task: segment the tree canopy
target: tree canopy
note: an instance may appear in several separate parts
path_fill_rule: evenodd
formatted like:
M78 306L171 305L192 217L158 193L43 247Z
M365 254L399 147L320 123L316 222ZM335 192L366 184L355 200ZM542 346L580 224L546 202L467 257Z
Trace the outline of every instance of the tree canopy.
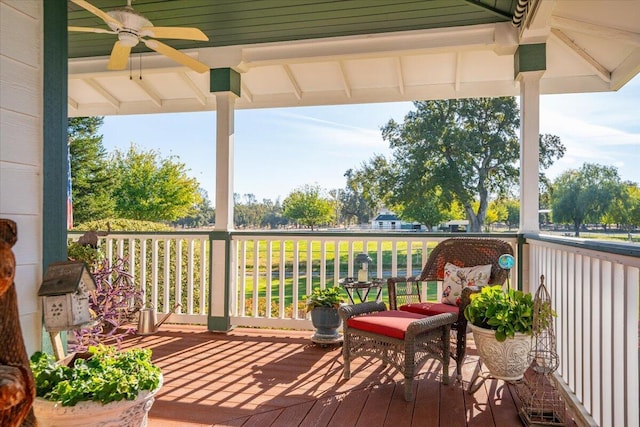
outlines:
M75 225L88 221L111 217L114 212L115 205L112 195L114 180L108 169L108 162L107 153L102 143L102 135L98 135L98 129L103 123L103 117L78 117L68 119L68 139L71 169L73 212L74 221Z
M554 181L551 201L553 222L574 224L575 237L579 236L581 226L586 223L598 223L609 208L613 200L619 199L623 189L619 176L615 167L586 163L579 169L567 170Z
M283 208L284 216L302 225L311 227L312 231L316 225L329 223L333 217L333 205L330 200L322 196L319 186L306 185L295 190L287 196L283 202Z
M452 202L457 201L462 205L470 222L472 231L480 231L485 221L490 195L503 196L518 182L519 143L517 133L519 125L519 111L515 98L511 97L496 98L481 98L414 102L416 110L408 113L401 124L391 120L382 128L383 139L389 142L392 153L391 160L377 154L356 173L358 181L369 184L369 201L382 203L427 225L434 225L443 220L441 214L449 208ZM546 168L563 155L565 149L556 135L541 135L540 140L541 169Z
M113 156L112 170L113 176L117 177L116 190L116 214L122 218L141 220L164 221L173 221L183 217L192 215L202 200L197 179L188 177L186 167L173 156L163 158L154 150L143 151L132 144L127 153L117 150Z

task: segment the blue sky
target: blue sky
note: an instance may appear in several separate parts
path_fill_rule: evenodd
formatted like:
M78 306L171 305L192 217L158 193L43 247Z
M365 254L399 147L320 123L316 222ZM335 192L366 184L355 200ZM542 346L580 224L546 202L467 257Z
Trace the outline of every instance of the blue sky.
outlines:
M357 168L376 153L389 154L388 146L381 138L380 128L392 118L399 122L412 107L411 103L376 104L248 110L237 110L235 118L235 164L234 191L240 194L252 193L260 200L266 198L283 200L292 190L306 184L319 184L323 189L344 188L346 182L343 174L350 168ZM566 95L546 95L541 98L541 132L559 135L567 150L566 155L547 172L552 179L567 169L580 167L585 162L616 166L622 179L640 183L640 74L618 92ZM107 116L101 129L105 148L110 152L116 149L126 150L133 142L145 150L154 149L163 156L177 155L209 195L210 200L215 204L215 112L153 115Z

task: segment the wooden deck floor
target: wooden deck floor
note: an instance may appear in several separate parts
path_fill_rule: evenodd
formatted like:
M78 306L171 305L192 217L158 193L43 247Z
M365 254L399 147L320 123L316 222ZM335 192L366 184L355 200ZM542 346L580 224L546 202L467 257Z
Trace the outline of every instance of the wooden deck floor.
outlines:
M487 381L473 396L464 390L478 365L474 347L464 366L464 384L453 381L455 362L451 363L451 385L441 385L438 362L427 363L414 385L417 389L414 402L403 401L403 377L389 368L383 368L378 360L359 358L352 365L352 379L342 379L341 346L320 348L309 341L310 332L257 329L236 329L228 334L211 333L201 326L165 325L154 335L131 338L123 344L124 348L135 346L152 348L154 361L163 369L164 383L150 412L149 426L363 426L367 427L388 426L398 427L407 426L522 426L518 413L518 400L514 388L498 380Z

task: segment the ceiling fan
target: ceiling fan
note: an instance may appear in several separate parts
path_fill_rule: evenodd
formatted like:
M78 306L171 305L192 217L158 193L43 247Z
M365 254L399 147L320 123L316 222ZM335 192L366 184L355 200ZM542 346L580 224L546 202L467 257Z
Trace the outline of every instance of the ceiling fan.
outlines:
M105 12L84 0L70 0L74 3L102 19L108 26L110 30L98 28L69 26L67 30L72 31L100 33L117 34L118 38L112 49L107 69L114 70L120 70L126 68L131 49L141 41L149 48L170 58L200 73L208 71L210 67L171 47L152 38L166 38L203 41L207 41L208 37L198 28L186 27L156 27L143 16L137 13L131 6L131 0L127 0L127 6Z

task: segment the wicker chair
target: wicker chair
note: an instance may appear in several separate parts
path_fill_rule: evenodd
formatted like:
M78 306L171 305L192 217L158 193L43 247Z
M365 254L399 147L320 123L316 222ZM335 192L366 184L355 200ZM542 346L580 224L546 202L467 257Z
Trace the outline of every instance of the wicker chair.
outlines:
M450 337L450 326L458 317L449 313L429 317L413 313L396 310L389 311L383 302L366 302L359 304L341 306L338 312L343 322L344 334L343 352L344 366L343 377L347 379L351 377L350 362L353 358L360 356L368 356L381 359L384 365L389 364L404 375L404 396L407 401L413 400L413 380L428 359L436 359L442 363L442 382L447 385L449 381Z
M455 346L452 350L452 358L456 361L457 375L457 380L462 381L462 365L466 351L467 320L464 315L464 309L469 303L471 293L480 291L478 287L467 287L463 290L459 307L437 302L421 302L421 283L429 281L443 281L445 264L449 262L460 267L470 267L480 265L492 264L489 284L503 284L507 277L508 271L501 268L498 263L498 258L503 254L513 254L513 250L509 243L502 240L489 238L449 238L441 242L432 250L420 275L411 277L399 277L389 278L387 282L388 286L390 310L405 310L430 316L445 313L453 313L457 314L457 320L450 328L457 331Z

